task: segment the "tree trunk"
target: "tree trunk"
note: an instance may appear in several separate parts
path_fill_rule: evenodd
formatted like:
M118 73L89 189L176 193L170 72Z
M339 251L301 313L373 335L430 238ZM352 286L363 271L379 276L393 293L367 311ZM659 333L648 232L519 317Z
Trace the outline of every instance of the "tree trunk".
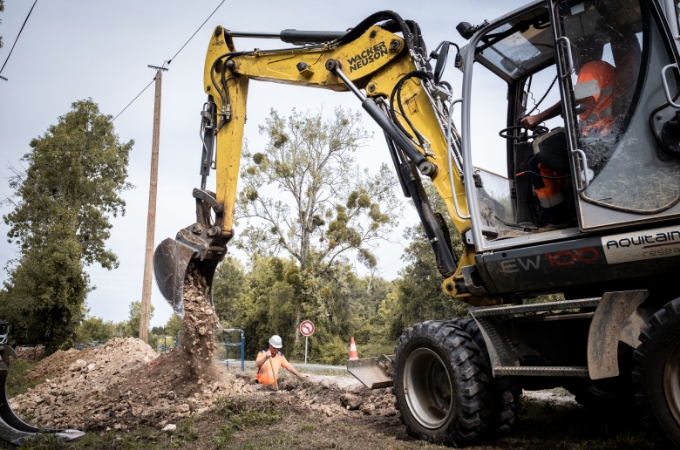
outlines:
M298 304L297 309L295 325L295 343L297 344L300 338L299 328L301 320L300 315L300 307Z

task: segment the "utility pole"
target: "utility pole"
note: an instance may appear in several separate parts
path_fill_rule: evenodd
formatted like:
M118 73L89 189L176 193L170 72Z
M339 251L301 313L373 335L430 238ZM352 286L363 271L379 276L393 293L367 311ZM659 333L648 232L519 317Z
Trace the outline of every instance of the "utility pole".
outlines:
M162 72L169 70L166 68L149 65L148 67L156 70L153 130L151 167L149 198L147 222L146 246L140 323L139 337L143 342L148 342L148 331L150 319L151 294L153 275L153 258L155 226L157 187L159 147Z

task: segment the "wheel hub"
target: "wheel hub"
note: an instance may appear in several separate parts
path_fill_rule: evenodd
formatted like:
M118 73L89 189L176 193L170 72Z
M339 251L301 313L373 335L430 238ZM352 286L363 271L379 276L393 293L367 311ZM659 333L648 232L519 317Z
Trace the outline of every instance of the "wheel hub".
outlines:
M414 417L422 426L431 429L439 428L446 423L453 410L454 393L450 375L444 363L438 354L428 348L420 348L415 350L409 355L405 365L403 378L405 398Z
M666 361L664 372L664 391L667 403L674 417L677 424L680 424L680 345L678 343L670 353Z

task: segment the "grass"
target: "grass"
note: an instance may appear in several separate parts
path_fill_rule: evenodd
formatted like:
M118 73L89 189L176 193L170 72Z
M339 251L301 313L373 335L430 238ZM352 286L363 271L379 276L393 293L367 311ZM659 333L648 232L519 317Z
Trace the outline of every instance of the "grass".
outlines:
M508 437L500 439L496 444L504 448L512 448L517 447L535 449L549 448L553 450L654 450L655 446L646 435L638 421L631 423L616 418L599 415L574 404L555 404L550 402L538 401L522 397L522 416L519 424Z
M35 363L22 360L12 360L10 366L6 386L8 399L27 392L29 388L33 389L44 381L44 379L34 380L28 383L24 381L25 377L29 374Z
M221 423L216 434L213 436L212 440L217 449L225 449L231 441L236 431L245 429L251 427L261 427L274 424L282 419L282 415L276 411L272 405L268 404L253 406L240 399L236 400L221 398L218 402L214 409L222 419Z
M316 429L316 425L312 423L303 423L298 426L298 432L304 433L307 432L312 432Z
M171 441L173 448L180 448L184 446L189 442L194 441L199 438L199 434L195 427L195 423L194 418L190 418L181 422L173 434Z
M34 440L30 441L19 447L19 450L56 450L60 449L79 450L100 449L109 448L119 450L153 450L161 448L156 445L159 438L157 431L152 428L146 427L141 427L130 433L118 432L112 431L100 434L89 432L80 438L68 443L57 440L53 435L38 435Z

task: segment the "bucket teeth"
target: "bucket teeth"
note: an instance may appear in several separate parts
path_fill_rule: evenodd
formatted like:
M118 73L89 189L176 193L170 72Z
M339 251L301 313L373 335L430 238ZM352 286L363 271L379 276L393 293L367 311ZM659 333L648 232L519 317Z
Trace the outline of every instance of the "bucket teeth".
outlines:
M33 439L39 434L49 434L53 435L60 440L69 441L84 435L83 431L73 430L61 430L39 429L28 424L23 421L14 413L9 404L6 392L6 384L9 372L10 356L16 358L16 354L10 346L6 345L0 345L0 439L15 445L22 445Z

